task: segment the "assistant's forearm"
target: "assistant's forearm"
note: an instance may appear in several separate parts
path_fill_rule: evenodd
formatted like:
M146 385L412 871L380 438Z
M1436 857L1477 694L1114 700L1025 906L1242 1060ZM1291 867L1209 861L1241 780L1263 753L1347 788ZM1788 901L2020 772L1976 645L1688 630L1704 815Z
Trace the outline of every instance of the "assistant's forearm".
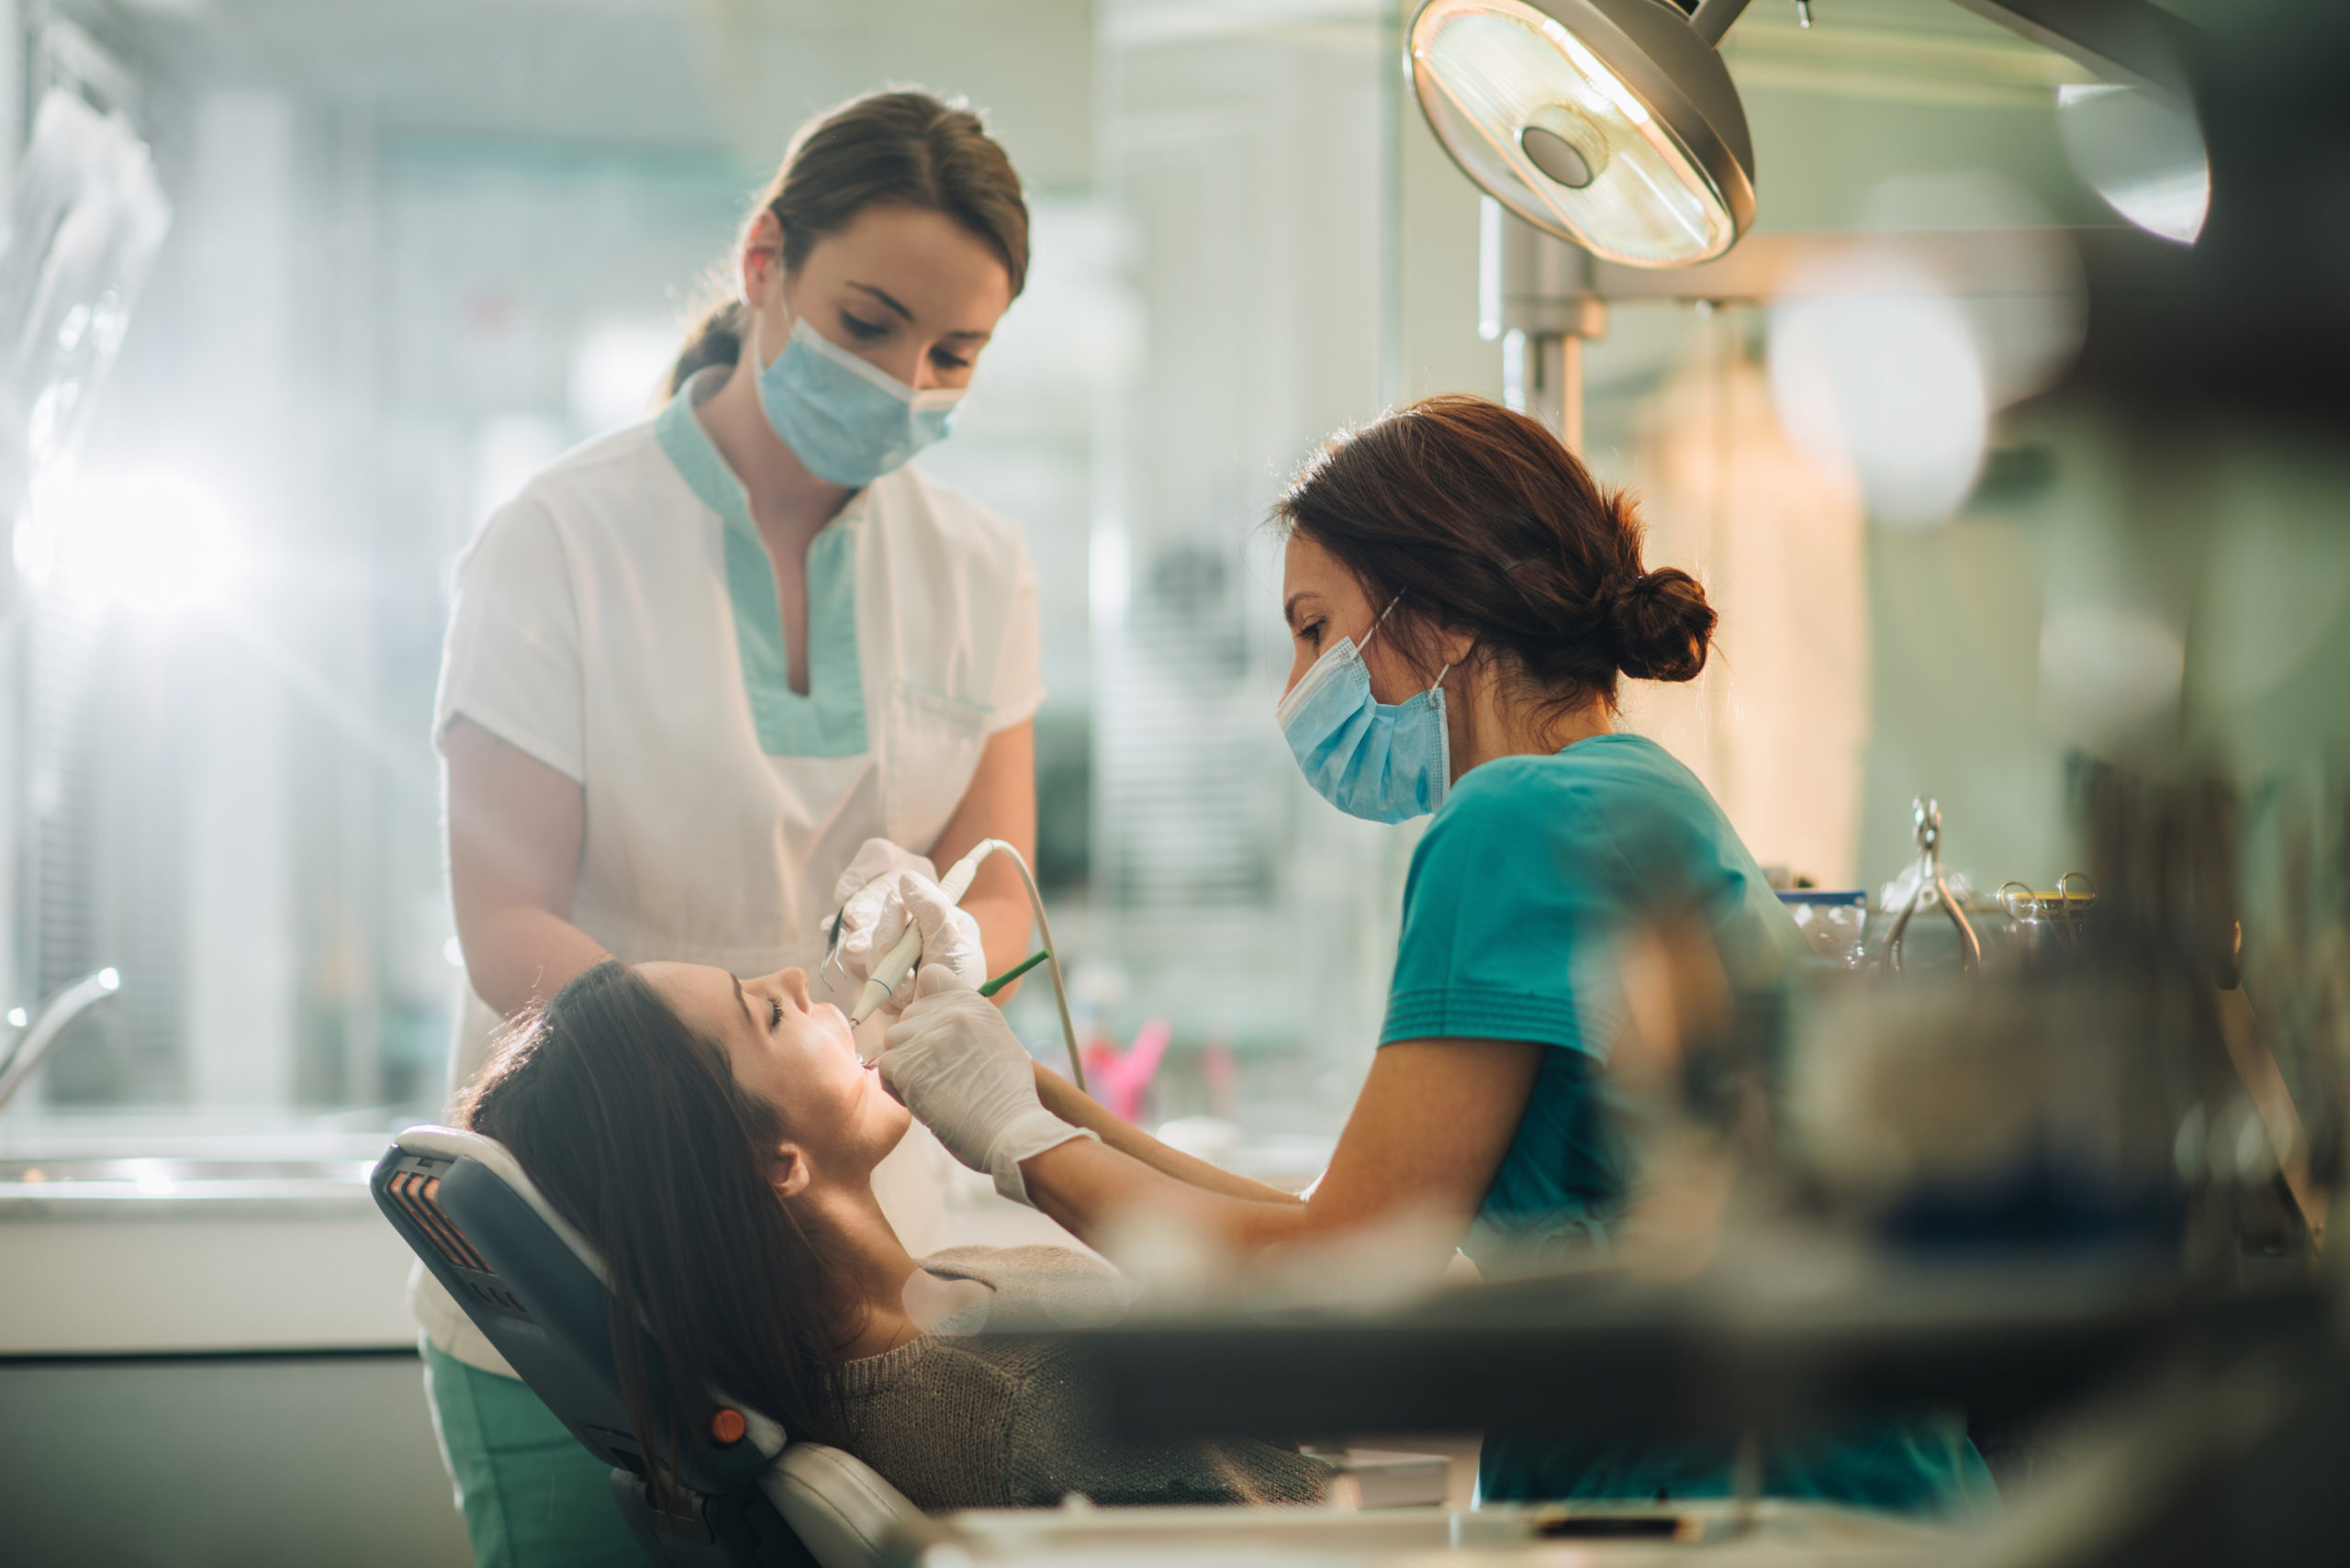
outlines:
M571 923L545 910L527 905L487 911L459 922L461 943L474 990L493 1010L509 1017L535 999L551 998L570 979L610 957L605 948Z
M1297 1204L1301 1200L1281 1190L1225 1170L1206 1161L1170 1148L1118 1117L1053 1070L1038 1063L1035 1071L1039 1100L1046 1109L1069 1123L1094 1132L1113 1148L1162 1174L1205 1192L1253 1202Z

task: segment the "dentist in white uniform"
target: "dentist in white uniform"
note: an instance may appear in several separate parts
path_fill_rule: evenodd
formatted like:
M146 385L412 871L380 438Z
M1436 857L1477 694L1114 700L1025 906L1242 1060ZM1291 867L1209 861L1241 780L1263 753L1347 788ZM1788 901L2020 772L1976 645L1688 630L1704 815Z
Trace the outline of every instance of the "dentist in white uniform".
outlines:
M456 922L471 987L453 1070L460 1085L480 1066L500 1021L605 958L693 960L749 975L822 962L824 924L850 888L925 857L942 868L988 836L1034 850L1033 716L1042 699L1035 578L1017 526L905 465L946 431L978 357L1025 278L1028 218L1013 165L972 115L915 92L856 99L802 129L733 258L740 294L699 327L680 359L673 398L652 421L587 443L533 479L478 535L461 561L437 703ZM920 1253L944 1241L938 1149L911 1141L875 1181L906 1244ZM990 862L965 902L993 970L1026 956L1031 913L1009 865ZM473 1367L511 1374L450 1300L428 1282L413 1294L432 1343ZM834 973L829 996L845 1006L862 975Z

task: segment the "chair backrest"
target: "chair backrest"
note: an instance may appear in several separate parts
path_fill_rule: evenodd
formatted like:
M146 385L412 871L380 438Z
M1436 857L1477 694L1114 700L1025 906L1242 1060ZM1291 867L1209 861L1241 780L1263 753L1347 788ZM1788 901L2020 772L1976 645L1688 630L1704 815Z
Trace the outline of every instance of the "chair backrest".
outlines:
M371 1188L380 1209L481 1331L579 1441L614 1469L614 1488L624 1516L656 1561L822 1568L761 1490L762 1479L786 1443L782 1429L756 1412L712 1398L702 1398L682 1451L664 1454L682 1502L666 1512L655 1509L645 1483L649 1464L633 1435L612 1350L612 1303L603 1262L592 1247L546 1202L506 1148L480 1135L441 1126L418 1126L401 1133L372 1174ZM645 1359L655 1399L663 1397L658 1359L648 1336Z

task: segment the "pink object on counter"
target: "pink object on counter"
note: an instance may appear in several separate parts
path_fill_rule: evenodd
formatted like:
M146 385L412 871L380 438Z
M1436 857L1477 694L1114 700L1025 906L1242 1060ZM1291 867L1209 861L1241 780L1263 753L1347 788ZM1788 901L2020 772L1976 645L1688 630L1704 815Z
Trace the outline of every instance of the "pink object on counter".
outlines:
M1097 1034L1082 1047L1089 1089L1099 1102L1122 1120L1135 1122L1139 1114L1142 1098L1159 1067L1171 1036L1171 1027L1166 1020L1155 1017L1142 1027L1130 1047L1122 1051L1109 1038Z

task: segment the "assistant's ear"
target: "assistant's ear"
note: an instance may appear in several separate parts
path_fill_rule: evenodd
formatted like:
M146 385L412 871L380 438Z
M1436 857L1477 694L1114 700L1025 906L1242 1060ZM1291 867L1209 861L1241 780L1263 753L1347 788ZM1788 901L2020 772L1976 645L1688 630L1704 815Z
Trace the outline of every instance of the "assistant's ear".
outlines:
M781 1199L791 1200L806 1191L813 1178L806 1154L794 1143L785 1142L778 1145L769 1161L768 1177L771 1185Z

